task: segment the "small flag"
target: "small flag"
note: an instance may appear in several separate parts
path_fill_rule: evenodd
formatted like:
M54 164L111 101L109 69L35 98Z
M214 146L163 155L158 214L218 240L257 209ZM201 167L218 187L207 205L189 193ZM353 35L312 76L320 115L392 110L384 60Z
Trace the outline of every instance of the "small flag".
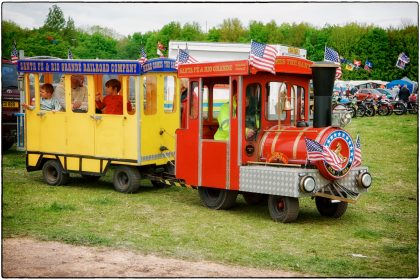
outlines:
M18 52L16 46L16 41L14 41L13 44L13 46L11 54L11 60L13 64L17 64L18 62Z
M339 55L338 54L334 49L327 47L325 47L324 60L325 61L329 61L333 62L338 65L338 68L336 70L336 76L335 74L336 79L340 79L342 76L342 72Z
M195 58L190 55L187 49L185 50L179 49L175 65L177 69L178 67L178 65L188 63L196 63L199 61L195 59Z
M355 68L359 68L361 65L361 61L355 60L354 60L353 64L357 67Z
M307 160L314 162L323 160L330 165L335 169L341 169L342 160L339 158L337 154L328 147L324 146L317 142L317 141L305 138L306 145L307 149Z
M340 63L345 64L349 62L346 58L342 57L340 57Z
M68 52L68 59L73 59L73 55L69 47Z
M401 69L404 70L405 68L407 63L408 64L410 62L410 58L404 53L400 53L397 60L396 65L396 67Z
M275 61L277 53L277 49L273 46L253 41L251 43L250 55L249 57L250 65L260 70L268 71L269 72L275 74Z
M361 149L360 138L358 134L357 136L355 146L354 156L353 167L356 167L361 165L362 158L361 153Z
M147 55L144 49L144 46L141 46L140 52L140 56L139 60L140 64L144 64L147 60Z
M354 65L350 63L348 64L346 64L345 69L351 71L353 71L354 67Z
M158 40L157 47L157 53L160 57L164 57L163 51L165 51L166 50L163 44L159 41Z

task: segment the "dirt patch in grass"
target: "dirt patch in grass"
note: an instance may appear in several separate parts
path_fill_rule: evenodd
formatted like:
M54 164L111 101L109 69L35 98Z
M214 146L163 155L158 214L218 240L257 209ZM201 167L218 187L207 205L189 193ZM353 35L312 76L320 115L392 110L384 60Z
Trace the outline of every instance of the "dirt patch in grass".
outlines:
M50 242L40 241L28 238L10 238L2 240L2 267L3 277L301 277L306 275L277 270L265 270L235 266L230 266L207 262L193 262L159 257L152 255L144 255L131 251L69 245L57 242Z

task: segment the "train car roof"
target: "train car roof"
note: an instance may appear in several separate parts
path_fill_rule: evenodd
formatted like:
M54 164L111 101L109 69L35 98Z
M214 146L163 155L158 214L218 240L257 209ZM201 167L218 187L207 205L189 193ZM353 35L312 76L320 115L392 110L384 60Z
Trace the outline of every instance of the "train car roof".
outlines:
M143 64L136 60L97 60L75 59L22 59L18 61L18 71L25 73L35 73L39 72L48 73L77 74L110 74L133 75L140 75L152 72L177 72L174 59L166 58L157 58L155 59L151 59Z
M252 75L262 72L249 64L249 60L237 60L235 61L207 62L183 64L179 65L178 70L178 76L181 78L206 77L228 76L241 75ZM310 67L313 63L312 61L302 58L287 56L276 56L275 67L276 73L283 73L305 75L313 75Z

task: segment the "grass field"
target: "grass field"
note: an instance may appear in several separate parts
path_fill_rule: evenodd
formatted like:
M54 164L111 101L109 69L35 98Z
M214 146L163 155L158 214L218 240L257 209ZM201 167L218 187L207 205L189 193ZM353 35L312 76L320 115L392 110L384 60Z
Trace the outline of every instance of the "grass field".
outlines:
M358 132L361 136L364 165L368 166L374 179L373 186L355 205L350 205L345 215L339 219L324 218L318 214L313 199L300 199L300 213L297 221L290 224L275 223L270 219L266 205L248 207L240 196L235 207L228 211L216 211L205 208L200 203L197 191L176 187L161 189L152 188L147 180L139 193L130 195L119 194L113 190L110 173L97 183L87 183L74 174L68 185L63 187L50 187L43 183L41 172L26 173L24 153L9 151L3 155L2 237L28 236L43 240L52 240L75 244L121 248L190 260L205 260L254 267L295 271L315 276L340 277L418 277L418 125L417 116L394 116L353 119L347 129L354 137Z

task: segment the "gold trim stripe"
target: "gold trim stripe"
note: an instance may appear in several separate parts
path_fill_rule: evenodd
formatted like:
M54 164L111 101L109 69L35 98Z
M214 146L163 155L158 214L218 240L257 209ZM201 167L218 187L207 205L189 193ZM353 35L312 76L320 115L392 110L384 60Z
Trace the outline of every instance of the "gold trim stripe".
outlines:
M296 159L297 155L297 150L300 139L306 130L307 130L311 127L307 127L300 131L300 132L296 138L293 146L293 159Z

